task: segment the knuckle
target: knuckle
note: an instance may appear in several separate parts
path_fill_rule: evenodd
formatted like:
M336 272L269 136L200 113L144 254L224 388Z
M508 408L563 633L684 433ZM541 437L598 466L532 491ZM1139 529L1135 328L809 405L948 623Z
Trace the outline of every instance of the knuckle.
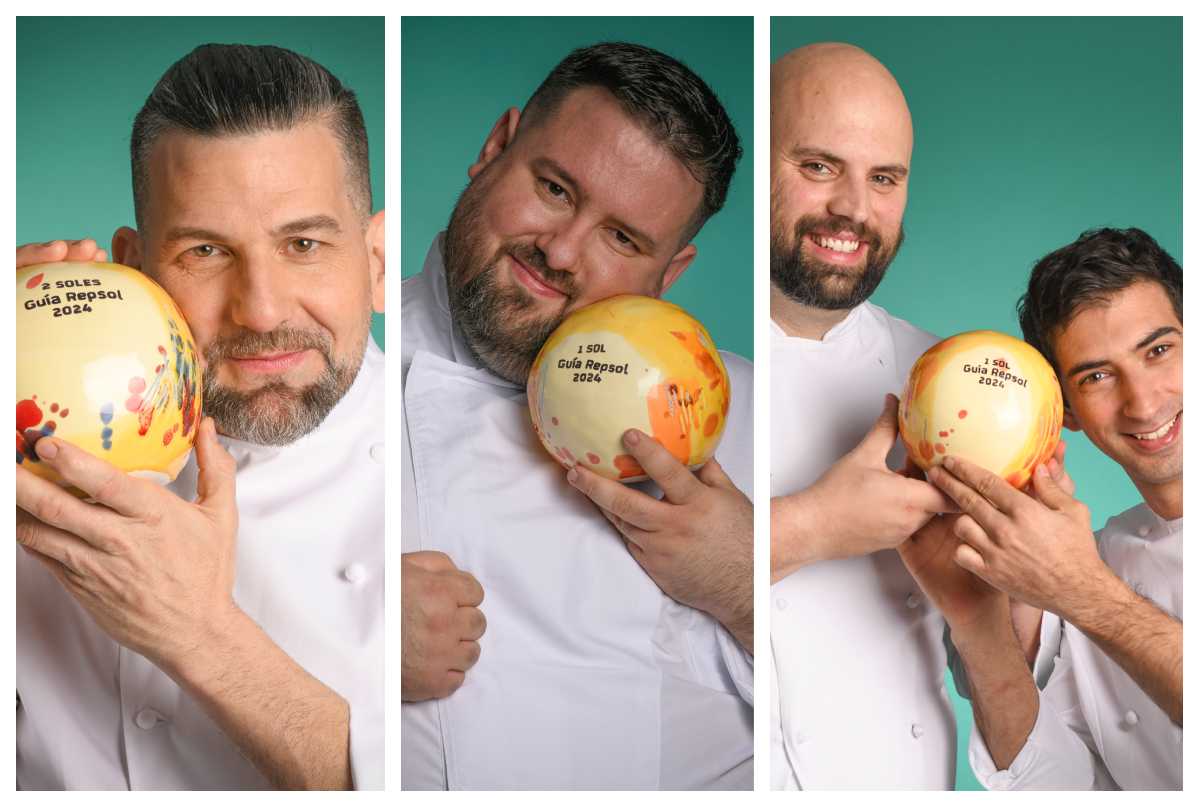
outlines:
M109 500L120 491L121 484L123 480L122 473L114 469L107 470L104 477L97 488L95 498L101 501Z
M40 531L37 525L34 521L27 519L18 519L16 526L16 539L18 543L31 549L37 549L40 539Z
M464 682L465 676L464 672L451 670L444 677L439 688L436 697L444 698L452 694L460 688Z

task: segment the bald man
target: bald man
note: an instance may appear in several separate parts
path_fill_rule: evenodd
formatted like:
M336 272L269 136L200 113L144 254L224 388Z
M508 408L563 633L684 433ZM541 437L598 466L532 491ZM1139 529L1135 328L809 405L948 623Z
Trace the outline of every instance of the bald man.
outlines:
M774 683L771 779L774 789L871 788L952 789L955 779L955 721L945 688L941 617L928 603L894 549L935 514L953 507L935 487L891 470L903 466L903 453L896 445L896 400L914 360L937 339L868 301L901 244L913 143L912 123L904 95L889 71L869 54L851 45L826 43L793 50L773 65L771 79L772 532L771 536L772 599L771 642Z

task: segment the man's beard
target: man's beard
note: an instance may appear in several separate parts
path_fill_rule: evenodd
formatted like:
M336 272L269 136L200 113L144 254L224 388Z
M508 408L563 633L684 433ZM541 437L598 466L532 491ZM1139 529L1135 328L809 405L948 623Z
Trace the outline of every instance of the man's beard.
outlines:
M785 245L780 236L772 228L770 262L772 284L790 299L803 305L824 310L848 310L867 300L881 282L889 265L902 244L905 235L901 224L894 244L885 244L879 233L845 219L805 216L796 223L792 245ZM831 232L851 232L868 246L866 265L856 276L850 273L856 270L824 263L803 256L802 248L805 238L812 231Z
M446 271L450 312L466 345L479 362L498 376L525 385L532 364L545 341L564 319L571 302L575 299L574 274L549 268L543 252L531 243L509 242L501 245L492 256L484 256L480 209L487 188L485 172L466 188L455 207L448 226L443 255ZM497 280L496 274L501 260L508 252L541 274L545 281L566 294L557 313L546 316L536 315L537 305L532 294L518 286L504 288Z
M221 434L255 444L280 446L290 444L316 429L351 386L360 368L365 349L365 333L360 348L354 351L349 361L339 363L333 360L331 337L321 332L283 327L266 333L247 331L218 339L204 350L207 366L203 381L203 413L213 417ZM324 358L325 368L313 383L297 388L277 380L247 392L222 387L216 380L218 364L229 357L296 351L313 348ZM365 332L370 332L368 315Z

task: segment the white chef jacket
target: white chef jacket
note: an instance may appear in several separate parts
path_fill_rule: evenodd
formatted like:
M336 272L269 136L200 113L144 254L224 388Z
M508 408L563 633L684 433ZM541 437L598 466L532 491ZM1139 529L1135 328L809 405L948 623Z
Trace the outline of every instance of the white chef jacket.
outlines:
M771 634L773 698L771 779L773 789L952 789L955 781L955 721L944 684L946 657L941 641L943 622L893 549L855 558L819 562L802 568L771 586ZM912 364L937 338L869 303L862 303L820 340L790 337L772 321L771 496L776 497L804 490L861 441L880 415L886 393L900 394ZM902 466L902 443L897 442L888 459L894 469Z
M384 765L383 604L384 518L384 356L369 338L362 366L352 386L317 429L289 446L272 447L219 438L237 462L236 494L239 519L234 600L299 665L347 700L350 706L350 754L354 785L360 789L382 789ZM111 641L41 564L18 549L16 582L17 786L22 789L262 789L270 786L190 696L145 658ZM195 497L197 471L194 456L170 488L189 501Z
M482 583L488 628L480 642L482 655L459 689L447 698L401 705L401 776L404 789L752 788L752 659L712 617L667 598L628 552L617 533L587 498L567 484L564 469L543 449L532 430L524 390L478 366L452 326L438 236L428 254L423 273L403 281L401 361L404 375L402 486L402 550L439 550ZM723 353L731 378L732 399L727 428L717 456L738 487L752 498L752 368L747 360Z
M970 764L979 781L990 789L1181 789L1183 773L1182 732L1123 669L1070 623L1063 623L1058 644L1040 649L1040 655L1055 656L1053 672L1041 693L1037 720L1025 744L1007 770L998 771L977 727L972 732L969 747ZM1097 536L1100 556L1133 590L1180 620L1183 608L1183 520L1164 521L1143 503L1110 519Z

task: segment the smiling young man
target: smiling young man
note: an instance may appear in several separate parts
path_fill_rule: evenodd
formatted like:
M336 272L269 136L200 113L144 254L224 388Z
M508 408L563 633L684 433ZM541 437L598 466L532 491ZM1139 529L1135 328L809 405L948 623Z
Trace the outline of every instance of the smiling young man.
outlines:
M156 789L379 788L383 783L383 467L378 425L383 417L383 358L369 336L371 311L383 309L384 249L383 212L372 215L365 128L355 96L324 68L299 54L273 47L205 45L169 67L134 120L131 151L137 229L122 228L113 236L113 259L146 272L180 304L204 359L204 414L194 459L167 489L133 478L53 437L38 442L37 455L96 501L91 504L17 467L17 623L17 783L20 788ZM17 250L17 266L57 260L105 260L108 255L90 240L28 245Z
M969 746L972 766L981 783L992 789L1179 789L1182 785L1182 447L1183 371L1182 270L1144 231L1105 229L1084 233L1077 241L1043 258L1034 269L1019 311L1024 337L1052 360L1063 386L1067 428L1083 431L1094 444L1123 468L1145 501L1112 519L1092 537L1089 510L1039 470L1029 496L967 461L950 459L928 476L962 508L949 530L926 530L902 550L922 585L944 613L967 674L977 724ZM1041 608L1059 631L1049 630L1039 652L1055 662L1048 684L1038 693L1013 632L1008 598Z
M727 430L715 460L693 474L640 432L626 433L625 444L663 489L660 501L648 485L622 486L577 467L566 473L545 453L530 426L524 386L536 352L565 315L594 301L625 293L660 296L697 255L691 239L724 202L740 148L730 120L713 93L691 70L660 52L632 44L606 43L574 51L551 72L524 108L504 111L485 141L445 232L434 241L422 274L405 281L402 301L404 371L402 769L404 788L745 788L752 787L752 375L748 361L725 354L734 392Z

